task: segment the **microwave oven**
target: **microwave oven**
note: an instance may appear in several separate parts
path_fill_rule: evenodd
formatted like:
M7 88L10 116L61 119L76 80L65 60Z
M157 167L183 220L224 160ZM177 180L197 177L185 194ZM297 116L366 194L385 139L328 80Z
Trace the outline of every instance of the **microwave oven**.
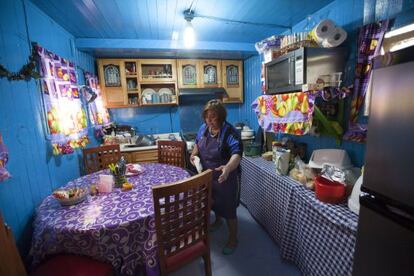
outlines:
M266 94L275 94L302 90L302 85L316 83L319 76L339 72L343 72L345 63L346 53L346 48L317 48L303 47L293 51L292 51L272 61L265 64L265 74Z

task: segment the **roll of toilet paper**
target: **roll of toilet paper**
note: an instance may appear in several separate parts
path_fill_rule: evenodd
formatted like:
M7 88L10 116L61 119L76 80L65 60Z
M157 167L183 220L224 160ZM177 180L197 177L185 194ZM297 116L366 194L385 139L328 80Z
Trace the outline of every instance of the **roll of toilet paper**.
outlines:
M311 38L319 44L320 44L326 39L330 38L333 34L335 30L335 24L332 20L326 19L320 22L314 27L310 33Z
M347 37L347 33L344 29L340 27L336 27L333 33L328 37L322 41L322 46L325 48L329 48L336 47L343 43L346 39Z

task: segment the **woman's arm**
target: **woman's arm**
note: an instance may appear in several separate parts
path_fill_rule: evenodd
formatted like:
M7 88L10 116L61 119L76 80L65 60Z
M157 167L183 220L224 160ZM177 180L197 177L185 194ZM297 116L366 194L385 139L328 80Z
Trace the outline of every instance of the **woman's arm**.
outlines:
M219 167L214 170L220 171L221 170L222 172L218 179L218 182L221 183L225 181L228 177L229 173L236 169L239 165L241 160L241 156L238 154L233 154L227 164Z

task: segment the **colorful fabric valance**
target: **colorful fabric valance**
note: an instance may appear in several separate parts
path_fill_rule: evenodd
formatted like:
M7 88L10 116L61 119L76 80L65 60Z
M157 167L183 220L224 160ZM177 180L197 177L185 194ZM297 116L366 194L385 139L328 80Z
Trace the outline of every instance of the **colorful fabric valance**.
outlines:
M100 136L96 134L101 134L102 126L110 122L110 117L108 111L105 107L103 103L102 93L100 89L98 80L97 76L89 72L84 72L85 80L88 89L85 89L83 95L88 103L89 116L91 123L95 129L95 136Z
M85 147L89 140L87 134L87 122L86 113L81 103L76 74L75 67L73 63L37 45L35 47L40 58L39 62L44 109L47 114L47 124L49 129L50 137L53 149L53 155L73 153L75 148Z
M1 133L0 134L0 182L3 181L4 181L11 177L10 173L7 171L5 167L7 162L8 162L8 151L3 141Z
M308 133L312 125L312 117L315 97L311 94L306 92L298 92L294 93L273 95L264 95L260 96L252 103L252 107L258 117L258 121L263 130L269 132L281 133L299 135L303 135Z

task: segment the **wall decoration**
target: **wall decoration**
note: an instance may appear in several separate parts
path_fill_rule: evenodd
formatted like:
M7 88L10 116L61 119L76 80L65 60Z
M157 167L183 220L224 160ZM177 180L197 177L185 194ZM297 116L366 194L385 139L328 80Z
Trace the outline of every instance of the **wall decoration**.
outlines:
M88 103L89 116L91 123L95 129L95 136L100 137L102 133L102 126L110 122L110 117L108 111L105 107L103 103L102 93L99 86L99 82L97 76L89 72L84 72L85 80L86 84L83 95Z
M87 124L86 113L81 103L75 68L73 63L37 45L35 47L36 51L39 56L39 69L41 77L41 85L44 109L47 114L47 124L49 129L51 142L53 149L53 155L73 153L75 149L85 147L89 140L87 136Z
M15 73L8 71L4 66L0 64L0 78L2 78L6 77L9 81L20 80L24 80L28 81L32 79L32 78L36 79L40 79L40 75L36 70L36 62L37 54L35 49L33 46L32 51L32 53L29 58L29 62L27 64L23 65L19 72Z
M358 43L357 61L355 73L354 92L352 98L349 125L348 130L344 136L344 139L364 143L366 139L367 129L366 124L357 123L359 112L364 102L372 72L372 62L374 57L380 54L380 51L385 33L388 29L389 24L389 20L385 20L377 23L373 23L365 25L359 30Z
M252 103L252 107L258 118L258 122L265 132L269 132L290 134L297 135L303 135L308 133L312 125L312 117L314 106L314 102L315 98L312 94L304 92L295 93L272 95L264 95L260 96Z
M0 182L4 181L11 177L10 173L7 171L5 167L8 161L8 151L3 141L1 133L0 134Z

